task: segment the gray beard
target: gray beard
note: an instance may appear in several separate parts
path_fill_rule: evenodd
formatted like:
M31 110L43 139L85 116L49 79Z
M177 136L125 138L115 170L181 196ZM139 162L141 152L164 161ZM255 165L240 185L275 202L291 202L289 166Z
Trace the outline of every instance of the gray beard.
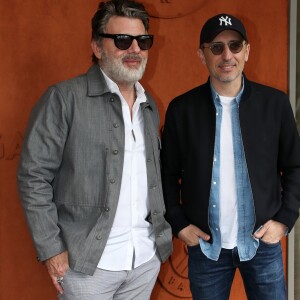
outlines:
M102 56L100 61L100 65L103 70L110 79L117 83L121 83L134 84L141 79L145 71L147 60L148 59L142 58L138 55L134 54L129 54L125 55L118 59L114 59L108 56L106 52L102 48ZM130 69L123 66L122 61L123 57L128 57L141 59L141 66L137 69L133 69L135 68Z

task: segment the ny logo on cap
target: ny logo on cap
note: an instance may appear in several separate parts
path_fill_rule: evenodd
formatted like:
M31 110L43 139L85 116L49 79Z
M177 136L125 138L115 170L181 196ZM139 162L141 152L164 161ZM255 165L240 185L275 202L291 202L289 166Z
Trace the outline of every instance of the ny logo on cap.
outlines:
M219 18L220 24L221 27L223 25L223 21L225 26L230 25L232 26L231 20L232 19L227 16L225 17L223 16Z

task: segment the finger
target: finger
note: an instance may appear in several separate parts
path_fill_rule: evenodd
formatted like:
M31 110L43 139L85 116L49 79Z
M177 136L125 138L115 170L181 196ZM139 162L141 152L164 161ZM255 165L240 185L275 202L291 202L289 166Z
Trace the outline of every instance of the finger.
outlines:
M258 238L262 238L268 230L272 224L273 221L272 220L268 220L265 224L261 225L256 231L255 230L254 237Z
M197 235L197 237L202 239L205 240L205 241L210 239L210 236L203 231L199 228L195 226L193 226L193 234Z
M51 276L52 281L55 288L59 294L63 294L63 289L61 285L58 281L58 277L54 276Z
M196 233L198 237L202 239L203 240L208 241L210 238L210 236L201 230L199 229L197 233Z
M265 234L266 230L263 225L259 227L254 233L254 237L259 239L262 238L263 235Z

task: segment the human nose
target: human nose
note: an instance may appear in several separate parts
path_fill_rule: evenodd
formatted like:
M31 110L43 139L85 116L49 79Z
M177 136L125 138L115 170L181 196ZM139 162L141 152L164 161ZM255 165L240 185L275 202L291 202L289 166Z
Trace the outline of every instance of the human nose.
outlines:
M133 39L132 43L129 49L127 49L131 52L139 53L141 50L136 39Z
M228 45L226 44L225 44L223 53L222 54L223 59L227 60L231 59L232 55L232 53Z

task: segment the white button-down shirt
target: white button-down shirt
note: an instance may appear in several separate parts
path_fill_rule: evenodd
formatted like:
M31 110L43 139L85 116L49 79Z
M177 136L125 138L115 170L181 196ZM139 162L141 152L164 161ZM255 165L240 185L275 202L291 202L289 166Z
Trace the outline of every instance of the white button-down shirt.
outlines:
M117 210L113 225L105 248L102 256L98 264L98 268L114 271L129 270L135 268L148 261L154 256L156 249L152 225L146 219L150 212L148 197L146 158L144 136L144 122L140 106L141 103L146 102L146 97L143 87L137 82L135 86L137 97L132 109L132 117L127 103L121 94L117 85L102 71L109 89L120 97L122 105L122 110L125 128L125 149L123 170L120 194Z

